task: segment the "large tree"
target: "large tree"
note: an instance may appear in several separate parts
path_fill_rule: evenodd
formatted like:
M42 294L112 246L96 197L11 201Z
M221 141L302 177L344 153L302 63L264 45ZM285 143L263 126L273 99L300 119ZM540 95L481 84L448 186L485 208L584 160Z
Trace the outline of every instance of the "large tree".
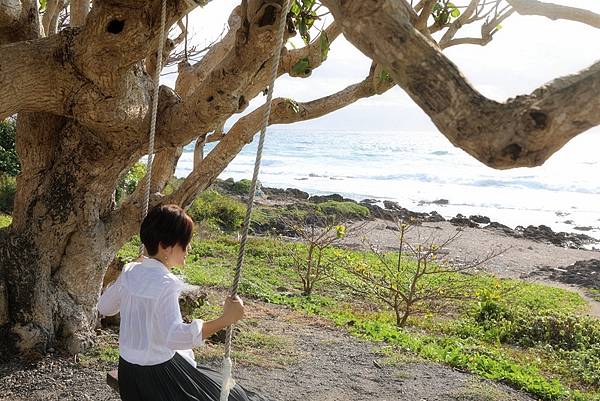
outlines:
M120 177L147 152L151 107L160 30L161 0L94 0L92 6L90 0L0 0L0 120L17 114L17 153L23 170L18 177L12 225L0 232L0 335L19 350L61 347L76 353L91 342L96 321L95 306L106 269L120 247L138 231L143 200L143 183L118 207L113 196ZM478 93L443 54L443 48L466 43L486 45L497 32L499 24L515 12L574 20L598 28L600 16L590 12L531 0L471 0L455 5L446 0L422 0L415 4L402 0L321 0L334 16L333 22L316 36L311 22L327 10L313 0L296 0L289 15L281 16L281 0L242 0L229 17L229 31L193 65L181 59L176 88L160 87L151 203L166 202L186 206L211 183L259 129L262 107L239 119L227 132L222 131L225 120L242 110L269 85L269 64L276 52L283 54L279 73L306 79L326 58L329 46L341 33L374 62L365 79L337 93L305 103L275 98L270 124L284 124L315 118L398 85L429 115L440 131L454 143L487 165L497 168L540 165L574 136L600 123L600 63L501 104ZM205 158L197 157L193 171L173 194L161 195L184 146L195 140L199 156L206 141L219 141ZM176 37L167 38L162 58L168 62L185 35L182 17L205 1L167 0L167 27L181 30ZM280 46L275 37L275 27L280 18L287 18L286 40L299 31L307 46L291 50ZM457 37L462 26L480 24L481 38Z

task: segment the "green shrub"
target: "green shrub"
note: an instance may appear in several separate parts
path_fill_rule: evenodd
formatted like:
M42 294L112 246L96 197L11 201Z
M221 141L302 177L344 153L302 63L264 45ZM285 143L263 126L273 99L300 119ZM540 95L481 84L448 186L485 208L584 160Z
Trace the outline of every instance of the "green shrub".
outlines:
M118 204L129 194L133 193L139 182L146 174L146 165L140 162L136 162L131 168L119 181L115 193L115 200Z
M327 215L332 215L338 218L347 218L362 219L368 217L370 213L369 209L366 207L353 202L342 202L330 200L319 204L318 203L317 207L320 211Z
M249 194L251 187L251 180L245 179L243 179L232 184L232 192L239 195L245 195Z
M202 193L192 204L188 210L188 214L197 222L207 221L217 223L223 230L230 231L239 229L243 221L246 211L245 205L241 202L220 194L214 190L207 190Z
M0 174L3 174L11 176L15 176L19 174L20 170L20 164L15 149L16 123L14 119L7 119L0 122Z
M165 195L169 195L173 193L174 191L178 189L184 180L184 178L176 178L174 175L169 181L165 187L162 192Z
M15 177L9 176L0 176L0 211L8 214L12 213L14 201L16 190L16 181Z
M510 318L510 325L504 325L507 329L501 341L522 346L547 345L564 350L580 350L585 349L595 344L600 346L600 321L593 318L562 314L558 312L541 315L536 315L523 311Z

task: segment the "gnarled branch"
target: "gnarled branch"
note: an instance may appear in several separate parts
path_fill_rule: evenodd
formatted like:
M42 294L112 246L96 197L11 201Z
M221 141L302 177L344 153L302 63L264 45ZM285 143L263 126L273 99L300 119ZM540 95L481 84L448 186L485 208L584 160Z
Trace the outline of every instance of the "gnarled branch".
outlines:
M194 170L186 179L176 192L165 198L164 202L186 205L192 202L198 194L209 186L246 144L251 142L254 136L260 129L265 106L265 104L237 121L209 154L195 166ZM336 93L313 101L301 103L289 99L279 98L273 100L269 124L285 124L317 118L349 105L360 99L380 94L394 86L392 81L385 79L381 82L375 81L374 68L372 68L371 74L362 82L350 86Z
M475 90L466 80L455 65L425 39L412 25L404 8L400 6L404 1L349 0L344 2L337 0L323 0L340 23L346 38L366 55L384 66L394 79L429 116L441 132L456 146L461 148L486 165L499 169L539 166L575 136L600 123L600 62L577 74L556 80L529 94L501 103L488 99Z
M533 15L542 16L554 20L569 20L582 23L596 28L600 28L600 15L591 11L579 8L554 4L535 0L505 0L521 15Z

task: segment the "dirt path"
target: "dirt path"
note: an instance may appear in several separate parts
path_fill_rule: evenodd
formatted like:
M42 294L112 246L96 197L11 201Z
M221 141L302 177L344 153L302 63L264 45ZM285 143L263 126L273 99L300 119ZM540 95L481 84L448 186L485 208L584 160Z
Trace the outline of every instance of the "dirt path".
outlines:
M266 357L272 360L288 360L289 363L278 366L258 366L238 364L235 369L235 376L239 383L251 389L259 390L267 399L274 401L395 401L400 399L408 401L435 401L499 400L529 401L533 399L509 388L441 365L419 362L407 355L406 360L394 365L387 364L379 345L359 340L317 318L309 318L285 308L249 302L249 319L258 331L269 335L285 337L287 345L280 350L268 350ZM71 359L49 356L28 364L21 361L13 361L0 365L0 401L41 401L92 400L115 401L120 398L104 383L105 374L114 364L100 363L85 367ZM209 347L200 353L206 355L203 362L218 369L219 363L213 356L214 351ZM296 356L290 360L289 355Z

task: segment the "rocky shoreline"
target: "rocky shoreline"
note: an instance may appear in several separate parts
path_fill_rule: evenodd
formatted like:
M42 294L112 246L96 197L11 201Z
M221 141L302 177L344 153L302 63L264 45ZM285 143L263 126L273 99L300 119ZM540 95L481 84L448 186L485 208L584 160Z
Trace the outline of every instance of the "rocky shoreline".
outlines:
M544 225L534 226L518 226L513 229L499 222L493 221L487 216L474 215L468 216L459 214L447 220L435 210L428 213L412 211L403 207L396 202L387 200L366 199L358 201L344 197L340 194L320 195L311 195L306 192L293 188L282 188L259 187L257 194L257 203L265 207L272 207L292 209L302 208L309 209L311 205L316 205L331 201L335 202L350 203L365 207L369 210L369 216L362 218L355 216L341 216L351 220L363 220L380 219L388 221L409 221L413 224L420 224L424 222L442 222L447 221L454 226L488 230L494 230L515 238L523 238L564 248L600 250L600 239L581 233L554 232L550 227ZM244 198L244 194L239 185L229 178L228 180L219 180L214 184L214 188L227 195ZM255 234L262 234L270 231L280 234L290 234L276 220L268 224L254 225ZM447 200L441 199L429 203L448 204Z

